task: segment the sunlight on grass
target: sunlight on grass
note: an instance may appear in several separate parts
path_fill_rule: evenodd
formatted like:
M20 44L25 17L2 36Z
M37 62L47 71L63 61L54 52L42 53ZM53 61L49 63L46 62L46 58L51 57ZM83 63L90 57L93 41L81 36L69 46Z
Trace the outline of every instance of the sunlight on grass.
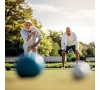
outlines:
M25 78L23 79L18 77L15 71L6 71L5 82L6 80L6 90L95 90L95 72L93 71L91 71L91 74L86 78L82 80L77 81L72 79L72 78L71 74L70 69L67 69L63 70L44 70L44 72L40 74L40 75L35 78Z

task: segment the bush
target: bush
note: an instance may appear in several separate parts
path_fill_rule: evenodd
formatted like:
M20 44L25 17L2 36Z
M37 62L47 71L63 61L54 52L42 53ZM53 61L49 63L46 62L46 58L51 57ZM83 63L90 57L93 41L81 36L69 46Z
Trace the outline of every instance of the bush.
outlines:
M72 62L77 60L76 59L76 58L73 57L71 60Z
M62 65L62 63L46 63L45 67L48 68L60 68ZM66 68L71 68L74 62L66 62L65 65ZM15 63L13 64L6 63L5 66L5 67L9 67L10 66L12 68L16 68ZM95 67L95 62L88 62L88 64L92 66L94 69Z
M86 58L84 57L80 57L80 60L86 60Z

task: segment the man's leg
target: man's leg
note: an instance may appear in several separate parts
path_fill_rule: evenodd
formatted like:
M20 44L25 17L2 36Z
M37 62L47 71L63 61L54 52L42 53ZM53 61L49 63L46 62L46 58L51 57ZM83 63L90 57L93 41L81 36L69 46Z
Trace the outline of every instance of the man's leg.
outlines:
M62 66L63 70L65 67L64 63L65 65L66 56L66 52L64 51L62 51Z
M70 47L73 49L73 50L75 54L76 58L76 63L78 63L79 59L79 54L78 50L75 50L75 47L77 46L74 45Z
M66 54L69 52L67 51L71 48L68 46L66 46L66 51L62 51L62 67L65 68L65 64L64 66L66 59Z
M76 64L78 64L79 58L79 54L77 50L75 51L76 59Z

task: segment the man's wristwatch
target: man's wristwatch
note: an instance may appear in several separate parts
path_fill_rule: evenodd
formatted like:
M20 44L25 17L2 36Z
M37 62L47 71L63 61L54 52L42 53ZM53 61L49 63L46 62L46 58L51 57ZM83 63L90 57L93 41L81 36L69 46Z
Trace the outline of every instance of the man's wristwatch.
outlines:
M34 46L36 47L37 46L37 42Z
M36 43L34 46L36 47Z

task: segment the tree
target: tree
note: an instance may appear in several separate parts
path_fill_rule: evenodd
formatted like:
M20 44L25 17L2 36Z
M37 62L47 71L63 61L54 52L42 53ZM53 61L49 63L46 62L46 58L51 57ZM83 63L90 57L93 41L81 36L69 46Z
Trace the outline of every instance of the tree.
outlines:
M50 56L50 53L52 49L52 42L51 44L52 40L51 38L46 38L46 37L45 33L44 36L41 42L41 44L38 49L38 52L43 56Z
M26 3L25 2L24 0L6 0L5 3L5 23L6 35L8 31L10 33L8 34L14 35L18 34L19 36L19 31L23 26L24 20L27 19L32 19L32 10L30 6Z
M89 47L86 51L87 51L88 57L94 57L95 55L95 51L94 47L90 46Z
M52 51L50 52L50 56L59 56L58 51L60 48L58 44L58 43L52 41Z
M56 32L58 31L49 30L49 37L51 37L51 38L54 42L58 43L58 44L61 48L61 37L63 33L62 31Z
M62 31L58 32L51 30L49 30L49 34L48 38L49 38L53 39L51 41L52 45L52 49L50 53L50 56L59 56L58 51L60 49L61 45L61 35L64 33Z
M23 41L20 35L20 31L23 27L23 22L24 24L25 19L31 19L35 26L40 29L42 27L41 23L37 22L37 20L32 17L33 10L32 9L26 2L25 4L25 0L5 0L5 37L6 35L5 40L5 48L6 56L15 56L23 52L22 45Z
M88 55L87 51L84 49L82 49L82 55L80 56L80 60L86 60L86 58Z
M90 44L89 42L89 47L86 51L88 55L86 56L90 57L94 57L95 55L95 44L96 43L92 42Z
M95 47L95 42L91 42L90 44L89 42L89 46L93 47L94 49Z

